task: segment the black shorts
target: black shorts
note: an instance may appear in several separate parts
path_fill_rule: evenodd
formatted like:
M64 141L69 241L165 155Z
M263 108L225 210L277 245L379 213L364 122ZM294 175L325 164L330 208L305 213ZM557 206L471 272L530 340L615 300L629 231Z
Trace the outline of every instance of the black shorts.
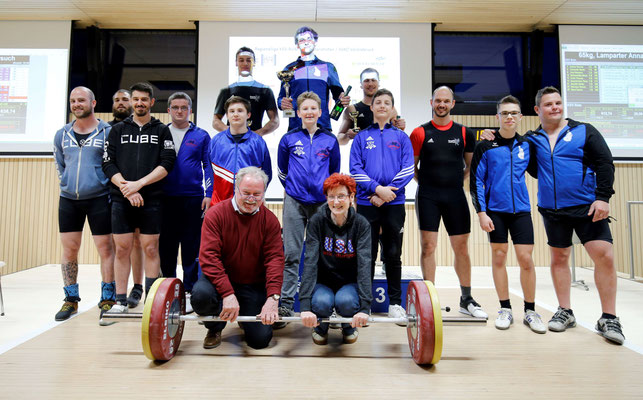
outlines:
M59 206L59 232L63 233L72 232L82 232L87 217L92 235L104 235L111 234L110 204L109 195L105 195L96 198L81 200L76 200L60 197Z
M466 234L470 233L470 228L471 224L468 203L463 189L459 187L455 188L437 188L419 187L416 197L416 211L420 230L436 232L439 230L440 220L443 219L447 231L450 236Z
M554 216L541 213L548 240L548 245L557 248L566 248L572 246L572 237L574 230L582 244L595 240L600 240L613 243L613 241L607 218L596 222L592 222L592 216L581 217L559 216Z
M510 213L487 211L487 214L491 219L494 225L494 231L488 233L490 242L493 243L508 243L508 234L510 233L514 245L534 245L534 236L533 225L530 212Z
M133 233L138 227L141 234L159 234L161 230L161 204L160 199L149 200L145 198L143 207L134 207L126 200L126 202L115 200L112 205L112 209L111 220L113 233L118 234Z

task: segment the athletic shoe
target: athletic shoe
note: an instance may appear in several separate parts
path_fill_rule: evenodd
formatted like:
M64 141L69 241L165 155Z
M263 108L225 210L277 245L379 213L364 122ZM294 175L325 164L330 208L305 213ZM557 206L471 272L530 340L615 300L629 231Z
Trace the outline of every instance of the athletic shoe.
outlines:
M598 320L595 328L599 334L600 334L605 338L617 344L621 345L625 342L625 338L622 332L622 327L618 317L614 319L601 318Z
M278 313L279 317L291 317L295 316L295 315L294 311L290 308L282 305L278 309ZM278 321L273 324L273 330L285 328L288 323L289 322Z
M461 298L460 305L460 313L471 316L481 318L488 318L488 315L475 300L471 296L466 300L463 301Z
M107 314L117 314L128 313L128 305L126 304L122 304L118 302L116 302L109 310L104 313Z
M500 330L505 330L509 328L511 324L513 324L513 320L512 309L508 308L501 308L498 312L498 316L495 321L495 327Z
M352 344L356 342L358 338L358 330L356 329L352 331L354 332L352 333L347 335L343 335L343 343L348 344Z
M99 325L102 326L108 326L113 324L117 321L113 321L103 320L103 315L112 308L115 303L115 301L111 300L102 300L98 305L100 309L99 321Z
M71 315L76 314L78 310L78 302L65 301L63 305L60 310L56 313L55 318L56 321L63 321L69 319Z
M328 341L328 334L324 335L322 335L313 330L312 333L312 338L314 343L318 345L326 345Z
M186 314L189 314L194 312L194 310L191 304L191 293L187 292L185 296L186 296Z
M523 323L528 326L533 332L541 334L545 334L547 329L546 329L545 325L542 320L540 315L533 310L527 310L524 316Z
M203 347L206 349L213 349L219 346L220 345L222 340L221 335L221 331L216 331L208 330L203 342Z
M331 329L340 329L341 327L341 323L330 323L330 325L329 325ZM331 319L335 318L339 318L339 316L333 308L333 311L330 317Z
M127 299L127 303L129 307L129 308L133 308L137 307L142 297L143 292L142 289L141 289L134 287L131 291Z
M406 318L407 316L404 308L400 305L390 305L388 311L388 317L391 318ZM405 326L408 324L405 322L398 322L397 325L401 326Z
M564 332L567 328L571 328L576 326L576 321L574 315L569 313L559 306L556 312L548 323L549 330L556 332Z

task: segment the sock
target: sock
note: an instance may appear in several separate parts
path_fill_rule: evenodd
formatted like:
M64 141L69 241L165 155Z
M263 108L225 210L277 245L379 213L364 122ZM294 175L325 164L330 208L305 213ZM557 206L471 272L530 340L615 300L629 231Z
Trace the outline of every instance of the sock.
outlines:
M107 300L110 301L114 301L115 297L115 282L105 283L107 282L101 282L101 301Z
M65 293L66 299L66 301L76 302L80 301L79 294L79 287L77 282L76 284L65 286L63 288Z
M616 319L616 316L612 314L604 313L602 313L601 318L608 319Z
M509 298L505 300L500 300L500 307L503 308L512 309Z
M135 283L133 289L137 289L141 294L143 292L143 288L141 284L139 284Z
M572 309L562 309L565 311L569 314L573 316L574 314Z
M119 304L127 306L127 295L126 293L124 294L116 294L115 297L115 301Z
M146 298L149 291L150 289L153 284L158 278L158 277L151 278L145 277L145 290Z
M468 300L470 297L471 299L471 287L461 286L461 301L464 300Z
M524 304L524 310L525 312L529 310L535 311L535 302L529 302L525 301Z

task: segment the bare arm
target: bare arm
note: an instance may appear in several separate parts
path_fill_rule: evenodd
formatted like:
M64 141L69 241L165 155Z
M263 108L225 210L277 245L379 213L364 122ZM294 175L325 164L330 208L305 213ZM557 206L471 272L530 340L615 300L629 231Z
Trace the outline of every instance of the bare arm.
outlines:
M278 113L276 109L274 110L267 110L266 112L270 120L261 128L256 131L256 133L262 136L266 135L274 131L278 128L280 123Z
M121 181L121 186L114 182L114 178L119 175L122 180L123 178L120 173L113 176L112 181L119 187L124 196L128 197L130 195L139 191L143 187L159 181L168 175L168 171L162 166L157 166L154 170L145 176L140 179L136 181Z
M414 178L416 182L420 182L418 181L419 173L419 167L418 169L419 161L419 156L414 156L414 166L415 164L414 173Z
M465 166L464 173L464 179L466 180L469 176L471 164L473 156L473 152L465 152L464 155Z
M351 105L347 107L343 114L342 120L337 137L340 145L345 145L349 143L353 139L356 134L352 129L353 125L354 125L353 121L350 117L349 112L355 111L355 106Z
M226 130L228 128L226 124L224 124L222 120L223 116L224 115L214 114L212 125L215 130L219 132Z

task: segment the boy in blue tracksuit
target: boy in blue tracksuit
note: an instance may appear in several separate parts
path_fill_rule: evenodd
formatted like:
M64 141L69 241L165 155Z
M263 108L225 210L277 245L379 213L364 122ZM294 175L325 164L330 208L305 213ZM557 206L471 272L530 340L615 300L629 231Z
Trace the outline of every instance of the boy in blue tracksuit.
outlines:
M350 155L350 171L357 184L357 211L366 217L371 225L371 269L373 277L381 227L381 238L389 295L389 318L405 318L405 312L401 304L401 256L404 220L405 220L405 187L414 176L414 164L412 144L407 134L388 123L394 103L392 92L380 88L375 94L371 105L375 123L368 128L359 132L352 145Z
M115 295L114 272L114 249L112 243L111 219L108 180L101 167L105 142L111 128L109 124L96 118L94 112L96 101L92 91L84 87L75 87L70 94L70 109L76 119L56 132L54 139L54 157L60 182L59 217L59 229L63 248L61 268L63 277L65 298L63 306L55 316L56 321L65 320L77 312L80 299L77 280L78 268L78 252L80 248L84 223L87 218L100 257L102 282L100 308L101 314L109 310L114 305Z
M532 255L534 240L530 201L525 181L525 173L529 167L532 173L535 166L535 158L531 156L531 146L526 138L517 134L516 130L522 116L518 99L512 96L506 96L497 103L497 117L500 127L494 141L483 141L477 144L473 156L471 168L470 188L472 203L478 214L481 229L488 232L492 250L492 269L494 281L500 304L500 308L495 324L496 328L503 330L508 329L513 322L513 318L509 295L506 262L508 247L508 234L510 231L521 272L520 279L524 297L524 323L537 333L546 333L546 328L540 317L535 311L535 293L536 277Z
M186 93L176 91L168 99L168 109L172 122L168 126L173 138L177 156L173 169L164 180L164 196L162 200L162 221L159 248L161 268L164 277L176 277L177 257L180 244L184 286L188 297L198 277L199 266L198 261L202 218L211 201L213 176L209 153L210 136L207 132L188 121L191 114L192 101ZM186 302L187 311L191 312L191 303L188 298Z
M293 316L294 295L297 291L298 269L301 257L304 235L308 221L325 201L323 186L325 179L340 169L340 154L338 141L333 133L316 125L322 113L322 105L320 96L308 90L297 97L297 113L302 122L301 126L286 133L280 141L278 148L278 160L279 178L285 189L283 216L283 234L285 254L284 275L279 312L281 316ZM275 329L284 327L285 323L275 323Z
M284 83L282 82L277 102L281 110L296 109L296 104L293 104L292 98L297 99L300 94L307 91L312 91L320 97L322 105L321 109L322 113L319 119L319 125L327 130L332 131L328 107L330 94L334 100L340 99L345 108L350 104L350 96L345 96L335 67L332 63L320 60L314 54L318 34L312 28L304 26L298 29L294 36L295 44L301 52L300 57L295 61L287 65L283 71L294 71L294 76L290 83L289 97L286 97ZM302 123L300 117L289 118L288 131L301 127Z

